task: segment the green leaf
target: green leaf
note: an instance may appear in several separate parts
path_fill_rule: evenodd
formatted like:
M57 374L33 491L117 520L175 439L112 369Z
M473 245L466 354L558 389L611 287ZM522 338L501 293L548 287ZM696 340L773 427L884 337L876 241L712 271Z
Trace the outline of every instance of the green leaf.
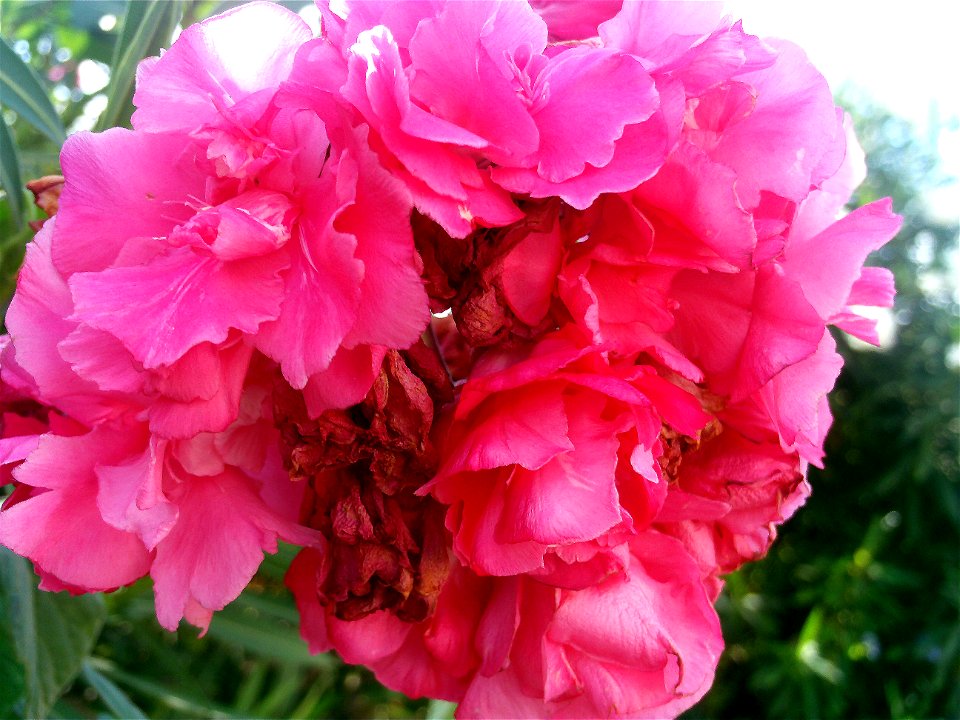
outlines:
M253 612L254 608L244 608L244 595L239 599L215 615L211 623L208 633L210 637L250 652L259 657L275 660L289 665L329 669L337 663L326 654L311 655L295 627L285 626L272 617L261 622L258 612Z
M103 130L128 122L132 112L132 102L137 65L146 57L158 54L160 49L167 46L172 38L172 34L182 14L182 3L178 0L149 0L148 2L128 1L121 32L117 42L111 68L111 78L107 93L108 105L98 121L97 130Z
M5 121L0 117L0 185L5 191L11 211L12 218L17 228L22 228L24 224L24 199L20 173L18 152L11 133Z
M124 720L146 720L146 716L116 684L96 669L89 661L85 661L83 665L82 674L87 683L96 690L104 704L108 707L115 717Z
M2 104L15 112L57 144L62 144L65 138L64 128L48 96L42 81L28 65L22 61L6 40L0 39L0 97Z
M125 672L112 663L100 658L92 658L89 663L100 672L140 694L162 703L182 716L189 715L216 720L222 718L237 717L230 709L205 698L196 697L177 688L172 688L151 679L144 673L136 674Z
M13 648L23 675L22 716L27 717L44 717L59 696L80 671L83 661L89 654L104 622L105 610L102 596L71 597L68 593L43 593L36 588L37 579L26 560L17 556L6 548L0 547L0 606L2 621L13 642Z

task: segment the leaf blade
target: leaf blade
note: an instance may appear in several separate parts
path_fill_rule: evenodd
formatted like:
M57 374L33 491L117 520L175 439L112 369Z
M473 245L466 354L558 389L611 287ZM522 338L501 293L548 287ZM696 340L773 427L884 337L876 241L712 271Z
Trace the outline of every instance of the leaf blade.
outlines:
M83 665L82 674L87 683L96 690L104 704L108 707L115 717L124 720L130 719L135 720L146 720L146 716L141 709L132 702L124 691L119 688L115 683L97 670L89 661L85 661Z
M2 104L12 110L58 145L62 144L66 135L62 123L47 94L44 84L31 67L20 58L5 39L0 38L0 100Z
M97 129L102 130L119 125L128 120L132 110L132 102L137 68L141 60L156 53L169 42L182 13L182 4L177 0L151 0L147 2L128 2L121 32L118 38L111 67L111 77L107 92L109 103L97 123Z
M7 623L18 660L23 668L24 684L23 713L25 717L44 717L57 698L80 671L83 661L91 651L105 619L105 606L101 596L70 597L67 593L40 592L36 587L36 577L31 570L29 562L17 556L6 548L0 547L0 602L5 611L0 621Z
M0 185L5 190L11 211L11 215L15 225L20 230L24 225L24 202L23 187L20 172L20 162L17 148L6 122L0 118Z

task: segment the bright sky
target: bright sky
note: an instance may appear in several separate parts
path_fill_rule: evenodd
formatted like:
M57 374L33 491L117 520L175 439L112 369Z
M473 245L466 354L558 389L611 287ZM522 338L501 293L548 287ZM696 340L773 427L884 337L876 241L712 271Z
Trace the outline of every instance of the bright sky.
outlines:
M960 3L955 0L823 0L727 0L728 13L744 20L744 29L751 34L786 38L802 46L835 91L848 86L862 88L872 99L913 123L921 137L926 136L936 143L946 172L960 178ZM955 183L935 198L936 212L955 218L960 217L960 184Z

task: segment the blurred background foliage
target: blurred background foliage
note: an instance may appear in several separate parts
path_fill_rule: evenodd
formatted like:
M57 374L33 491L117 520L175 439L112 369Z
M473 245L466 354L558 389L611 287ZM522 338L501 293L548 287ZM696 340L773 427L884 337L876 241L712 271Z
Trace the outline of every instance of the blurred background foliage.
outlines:
M869 349L836 335L847 364L831 400L836 420L827 444L827 470L810 470L814 492L806 507L784 527L768 558L731 575L718 604L727 645L712 692L685 717L923 718L960 716L960 326L957 299L958 217L932 213L924 197L944 181L932 144L917 137L910 125L858 96L839 98L854 116L871 172L852 203L858 205L889 195L905 220L901 234L870 261L893 269L898 287L897 304L887 322L890 340L882 350ZM0 549L0 717L123 718L141 717L450 718L452 704L434 701L412 701L380 687L366 670L346 666L333 655L310 656L298 635L296 610L281 581L293 547L267 559L249 589L214 620L205 638L187 627L168 634L155 623L150 584L142 582L105 596L75 598L37 591L30 564ZM135 62L168 43L176 29L237 4L209 0L150 2L115 0L3 0L0 4L0 93L3 196L0 202L0 301L6 307L31 230L26 221L41 217L21 183L59 170L58 148L65 133L128 123ZM286 2L298 11L305 2Z

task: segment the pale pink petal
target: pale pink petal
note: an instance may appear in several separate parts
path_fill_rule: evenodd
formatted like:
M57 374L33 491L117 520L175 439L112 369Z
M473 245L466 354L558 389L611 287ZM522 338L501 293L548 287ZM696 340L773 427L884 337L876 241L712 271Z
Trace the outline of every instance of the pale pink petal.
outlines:
M117 464L102 463L95 468L98 481L97 504L104 521L117 528L137 535L149 551L153 550L175 524L177 517L177 508L164 497L162 490L163 459L166 443L152 438L141 454L132 456Z
M0 515L0 542L19 554L29 558L41 569L61 582L80 588L87 592L109 590L131 583L146 573L150 566L150 555L137 535L119 530L104 522L97 504L97 481L95 469L98 464L121 461L129 454L139 452L137 446L143 434L105 427L81 436L71 437L45 435L34 452L14 472L15 479L24 486L47 488L4 508Z
M60 199L54 241L53 257L58 270L66 277L77 271L99 271L111 265L125 244L138 242L138 238L166 236L174 227L190 218L195 212L191 204L205 194L204 176L197 168L197 148L184 136L137 133L118 128L97 134L82 132L69 136L61 153L61 162L66 181Z
M185 29L174 44L157 60L140 67L137 77L137 89L133 100L137 108L132 121L137 130L153 132L180 130L188 132L208 123L216 123L221 110L260 90L277 87L289 75L296 50L313 36L310 29L297 14L273 3L255 2L228 11Z
M826 82L800 49L788 43L770 41L779 54L775 64L769 68L740 76L739 80L753 87L758 101L752 113L740 122L728 125L718 137L716 146L708 151L712 158L732 168L738 176L737 190L749 210L758 204L760 191L765 190L794 201L802 200L810 192L810 187L823 181L826 176L818 176L817 170L825 154L830 151L838 126L832 95Z
M673 3L656 0L633 0L624 3L619 13L599 26L599 35L605 47L612 47L632 54L644 59L650 70L669 64L681 57L693 46L720 26L723 7L722 2L705 2Z

